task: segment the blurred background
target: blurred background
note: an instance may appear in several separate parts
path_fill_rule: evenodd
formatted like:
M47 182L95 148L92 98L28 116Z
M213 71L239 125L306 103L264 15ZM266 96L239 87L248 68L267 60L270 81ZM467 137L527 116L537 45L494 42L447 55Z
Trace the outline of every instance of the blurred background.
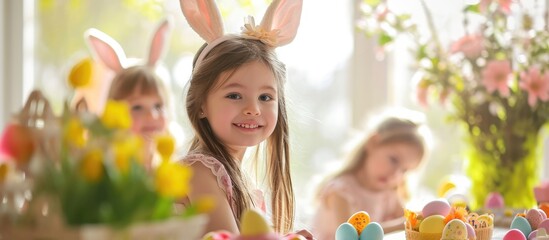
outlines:
M462 138L459 126L447 123L445 105L432 104L427 108L419 106L415 99L413 57L410 53L411 41L405 38L397 40L390 51L383 52L376 41L368 37L357 27L363 15L361 10L362 0L305 0L299 31L294 42L277 50L288 69L288 98L289 102L294 184L297 198L299 222L305 224L311 216L311 195L321 176L339 164L348 144L361 135L368 120L388 107L404 107L424 112L432 134L432 152L423 168L412 173L410 184L414 198L434 197L442 178L463 176ZM2 127L21 106L32 89L41 89L52 102L56 111L60 113L63 101L70 93L66 80L70 67L79 60L91 55L82 36L88 28L96 28L117 39L128 57L146 58L154 29L166 17L173 18L174 25L161 66L163 72L173 91L175 119L183 128L183 138L188 138L191 133L184 110L183 91L190 74L193 55L203 42L184 20L177 0L0 0L0 123ZM462 35L460 9L470 1L454 0L448 1L426 0L432 10L437 27L447 39L440 39L445 44ZM225 21L227 32L239 32L244 16L251 15L260 20L270 0L218 0L218 5ZM408 11L422 28L425 21L419 1L393 1L395 11ZM549 175L545 165L541 176Z

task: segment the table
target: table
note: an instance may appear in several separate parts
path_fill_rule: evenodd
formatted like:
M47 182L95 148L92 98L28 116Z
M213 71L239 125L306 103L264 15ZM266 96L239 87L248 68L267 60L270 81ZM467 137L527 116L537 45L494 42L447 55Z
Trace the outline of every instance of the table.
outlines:
M405 235L404 231L402 231L398 232L392 233L385 235L384 240L405 240ZM501 240L504 238L503 237L508 230L509 229L501 228L495 228L492 236L492 240Z

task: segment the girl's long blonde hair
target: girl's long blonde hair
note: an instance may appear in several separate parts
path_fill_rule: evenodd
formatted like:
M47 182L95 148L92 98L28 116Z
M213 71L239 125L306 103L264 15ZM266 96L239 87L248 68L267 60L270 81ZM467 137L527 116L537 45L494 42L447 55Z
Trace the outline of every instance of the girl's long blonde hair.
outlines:
M234 200L236 207L233 211L238 225L243 211L253 206L252 197L240 168L239 162L230 155L225 144L215 136L207 119L200 117L201 108L205 102L208 95L213 88L219 85L220 75L224 72L232 71L252 61L259 61L271 69L277 82L278 94L278 119L274 131L265 143L266 166L268 186L271 192L272 220L275 231L283 233L291 231L293 225L294 211L294 196L290 171L289 135L284 86L286 75L286 70L284 64L278 60L273 49L258 40L252 40L239 37L227 39L212 49L199 65L194 68L186 99L186 106L187 114L196 134L191 141L190 151L204 151L216 158L223 164L233 184ZM204 47L204 45L195 56L198 56Z
M413 119L409 119L405 117L389 116L376 125L372 132L368 135L352 149L349 153L342 168L325 178L318 186L316 194L316 199L319 199L322 190L328 182L343 175L349 174L359 170L365 162L368 156L366 145L372 144L374 134L376 137L376 144L383 145L397 143L405 143L414 146L419 150L420 156L424 159L427 152L428 146L426 137L424 131L421 131L423 124ZM409 195L405 180L396 188L402 200L409 200Z

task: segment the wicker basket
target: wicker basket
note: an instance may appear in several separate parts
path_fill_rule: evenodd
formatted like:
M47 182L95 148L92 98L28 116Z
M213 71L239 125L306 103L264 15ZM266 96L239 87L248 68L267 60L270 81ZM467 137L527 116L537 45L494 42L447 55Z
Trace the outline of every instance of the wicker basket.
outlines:
M420 233L420 232L407 229L405 231L406 240L440 240L442 236L442 233Z
M475 229L476 239L477 240L491 240L492 238L493 231L493 227L488 227L486 228L481 228Z

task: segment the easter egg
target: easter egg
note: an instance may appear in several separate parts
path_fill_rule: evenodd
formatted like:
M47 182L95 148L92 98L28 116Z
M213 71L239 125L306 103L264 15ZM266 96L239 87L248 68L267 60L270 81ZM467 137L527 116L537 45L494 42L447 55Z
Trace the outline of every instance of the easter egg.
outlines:
M210 232L203 236L202 240L229 240L233 238L232 234L226 231L217 231L213 232Z
M433 215L426 218L420 223L419 232L422 233L442 233L443 230L445 226L444 220L444 216L440 215Z
M543 220L538 226L538 230L540 228L544 228L548 233L549 231L549 219L547 219Z
M443 230L442 239L442 240L447 239L467 239L468 237L468 231L466 226L464 222L458 219L453 219L447 223Z
M502 240L527 240L525 236L520 230L516 229L511 229L505 234Z
M337 228L335 236L335 240L352 240L359 239L359 236L354 226L349 223L343 223Z
M306 238L298 234L292 233L293 234L289 234L283 237L282 240L306 240Z
M535 230L533 231L528 235L527 239L535 239L537 235L538 231L539 230Z
M475 239L476 237L476 233L474 229L471 224L467 223L465 223L465 225L467 229L467 238L470 239Z
M484 228L493 226L493 219L492 215L482 214L484 215L479 215L476 220L477 222L477 228Z
M529 209L526 214L526 217L525 217L529 223L532 229L537 229L539 225L543 220L543 217L538 209Z
M545 212L545 214L548 218L549 216L549 203L542 203L538 206L540 207L538 208Z
M547 215L546 215L545 211L544 211L541 209L537 209L540 213L541 214L543 219L547 219Z
M536 232L535 236L532 236L537 240L549 240L549 235L545 229L543 228L539 228L541 229L536 230ZM534 239L533 237L532 239Z
M255 236L259 235L273 232L273 231L264 218L260 213L254 210L250 210L243 213L242 217L241 226L241 236Z
M532 230L532 228L527 220L523 217L518 216L513 219L511 224L510 227L512 229L517 229L521 231L524 237L529 235Z
M493 209L502 208L504 207L504 200L503 196L499 193L495 192L491 192L486 198L485 203L485 207L489 209Z
M29 162L34 152L35 148L34 143L33 136L30 129L26 127L16 123L12 123L5 127L0 138L0 152L4 155L11 157L13 159L15 159L17 164L21 164L23 165Z
M424 206L422 210L422 213L423 217L428 217L434 215L438 215L447 216L451 209L451 207L447 200L443 199L438 199L440 200L435 200L431 201Z
M375 222L371 222L365 227L360 235L360 240L383 240L384 234L384 233L383 229L379 223Z
M350 217L347 222L354 226L358 234L360 235L363 230L370 222L370 217L368 213L364 211L361 211L357 212Z

